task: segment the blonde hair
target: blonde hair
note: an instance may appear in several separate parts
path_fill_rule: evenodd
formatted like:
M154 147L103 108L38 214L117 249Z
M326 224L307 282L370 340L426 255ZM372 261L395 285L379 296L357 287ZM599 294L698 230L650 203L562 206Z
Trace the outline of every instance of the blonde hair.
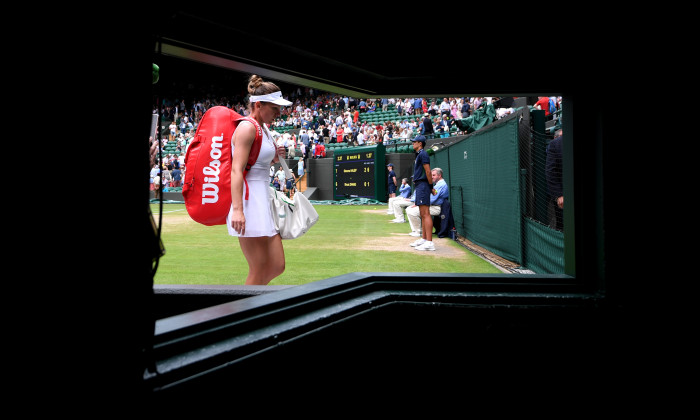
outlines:
M277 85L271 82L267 82L263 80L260 76L255 75L251 75L248 82L248 90L249 96L254 95L263 95L272 93L281 90ZM252 112L253 104L249 102L249 108Z

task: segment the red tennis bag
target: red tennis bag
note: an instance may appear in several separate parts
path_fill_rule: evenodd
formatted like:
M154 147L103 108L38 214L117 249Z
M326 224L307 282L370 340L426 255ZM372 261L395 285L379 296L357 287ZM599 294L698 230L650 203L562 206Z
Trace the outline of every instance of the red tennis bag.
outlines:
M209 226L226 224L226 220L231 204L231 175L232 153L231 142L233 134L240 121L245 120L252 122L256 128L256 136L244 171L245 193L245 199L248 199L248 187L245 177L259 155L262 139L262 128L253 118L245 117L224 106L216 106L207 110L200 121L194 137L186 152L185 161L185 177L182 191L188 213L192 219L199 223Z

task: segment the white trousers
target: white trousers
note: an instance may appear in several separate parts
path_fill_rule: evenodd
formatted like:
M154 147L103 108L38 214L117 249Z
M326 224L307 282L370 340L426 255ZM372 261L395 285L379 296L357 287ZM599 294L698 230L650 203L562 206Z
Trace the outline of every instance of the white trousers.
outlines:
M408 217L409 224L412 230L421 233L422 231L422 221L420 215L419 206L414 206L406 208L406 213ZM435 216L440 215L441 211L441 206L436 205L429 206L430 215Z
M393 214L393 202L397 199L401 197L397 196L395 197L390 197L388 200L388 208L387 213L389 214Z
M410 200L402 197L395 197L390 199L391 204L395 218L399 218L403 219L404 217L403 213L405 208L413 204Z

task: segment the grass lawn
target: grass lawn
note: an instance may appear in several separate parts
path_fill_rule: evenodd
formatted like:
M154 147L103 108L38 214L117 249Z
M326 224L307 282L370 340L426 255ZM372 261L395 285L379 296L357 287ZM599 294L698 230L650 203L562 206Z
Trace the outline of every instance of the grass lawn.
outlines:
M498 269L448 238L434 238L437 252L416 251L408 245L416 238L409 236L409 223L401 224L387 223L394 217L386 214L386 206L368 205L315 205L320 217L316 225L305 235L297 239L283 241L286 260L286 270L282 275L272 280L271 285L298 285L353 272L432 272L455 273L501 273ZM163 204L162 239L167 253L161 258L155 278L156 284L220 284L243 285L249 267L238 245L238 239L228 235L226 226L206 226L196 223L188 216L184 204ZM154 217L158 224L159 205L151 204Z

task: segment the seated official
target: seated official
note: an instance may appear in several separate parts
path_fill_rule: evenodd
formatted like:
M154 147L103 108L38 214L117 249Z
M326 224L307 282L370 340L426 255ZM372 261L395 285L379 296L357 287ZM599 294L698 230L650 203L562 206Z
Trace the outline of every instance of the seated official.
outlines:
M388 214L395 215L395 219L390 222L397 223L404 223L403 209L409 204L409 198L411 194L411 188L409 184L407 178L403 178L402 183L399 189L400 192L399 196L389 198L388 203L389 210ZM405 202L408 204L406 206L395 208L393 203L397 201L401 202Z
M430 195L430 203L429 210L431 215L434 216L440 215L443 201L449 197L449 189L443 178L443 171L439 168L433 168L431 172L435 193ZM419 207L414 204L406 208L406 214L408 218L412 231L410 234L411 236L420 237L422 236L422 223L419 211Z
M389 222L396 223L405 223L404 213L404 209L410 206L414 205L415 199L415 190L408 199L401 196L397 197L392 200L392 207L395 218Z

